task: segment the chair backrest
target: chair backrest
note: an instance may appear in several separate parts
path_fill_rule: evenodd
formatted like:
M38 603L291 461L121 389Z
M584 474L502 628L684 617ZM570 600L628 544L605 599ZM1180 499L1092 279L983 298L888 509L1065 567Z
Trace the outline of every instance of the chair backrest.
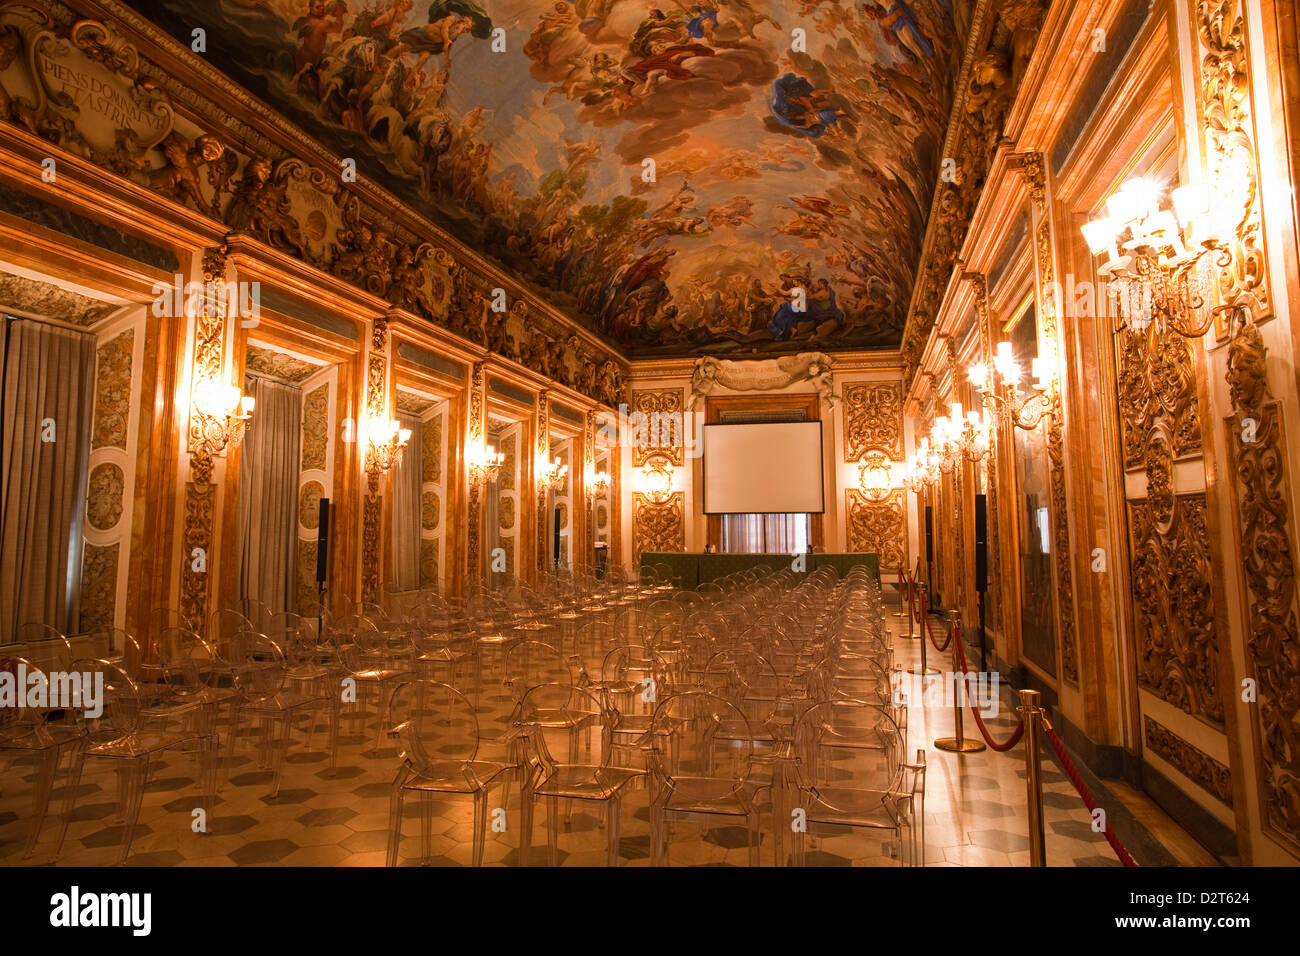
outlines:
M671 696L661 701L655 709L648 738L651 745L650 767L664 791L670 791L683 782L690 781L692 794L704 801L728 799L742 791L752 772L754 744L750 722L738 707L718 695L692 691Z
M245 657L236 663L234 674L236 684L246 703L256 705L272 699L282 690L287 674L287 666L284 652L276 642L264 634L251 633L243 643Z
M25 749L41 749L50 739L44 727L49 707L28 707L28 693L35 680L45 680L45 672L30 660L18 657L0 657L0 679L7 684L4 693L14 695L13 700L5 700L0 708L0 745Z
M527 691L536 686L549 683L572 684L575 676L569 659L559 650L551 645L538 641L523 641L510 647L506 654L504 667L506 684L510 687L516 700L520 699Z
M861 700L838 699L815 703L804 710L797 721L793 735L797 771L801 785L812 788L835 788L869 790L890 793L902 793L904 744L903 732L887 708ZM849 756L853 759L832 759L834 755ZM846 771L852 779L844 779Z
M158 662L162 668L163 682L172 694L181 699L192 697L215 685L220 672L228 669L213 647L193 631L182 627L165 627L156 635L155 642ZM130 689L138 697L138 689L133 682Z
M522 695L511 718L511 724L527 741L532 754L549 774L566 765L608 766L613 754L609 743L611 731L617 726L620 714L593 690L562 683L543 683L530 688ZM570 756L575 730L592 727L591 749L579 748L577 761Z
M73 709L74 716L83 732L92 744L102 744L124 740L132 736L141 726L143 703L138 685L123 668L109 661L84 658L73 662L72 669L88 678L97 685L96 713L91 712L91 701L83 697L83 706Z
M476 759L479 747L479 725L474 706L464 695L446 683L423 679L403 681L395 687L389 710L395 724L400 725L403 756L417 772L432 775L450 762L467 763Z

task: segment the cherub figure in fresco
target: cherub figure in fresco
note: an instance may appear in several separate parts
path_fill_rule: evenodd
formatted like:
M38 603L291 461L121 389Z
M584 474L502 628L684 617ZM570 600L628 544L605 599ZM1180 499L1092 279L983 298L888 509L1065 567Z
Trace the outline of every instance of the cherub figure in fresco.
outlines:
M826 89L816 89L808 79L788 71L774 82L769 103L770 111L780 124L813 138L822 137L844 112L830 102L833 91Z
M295 72L292 82L296 83L306 71L319 65L332 35L342 32L347 6L346 0L336 0L331 6L324 0L310 0L308 12L293 23L291 28L299 37L299 45L295 55Z
M535 62L545 62L553 43L567 32L570 26L576 22L572 6L564 0L559 0L554 4L553 12L541 14L538 23L523 47L523 53Z
M861 8L864 14L879 22L883 39L890 45L901 50L915 62L923 58L933 58L935 54L934 46L924 34L916 13L904 0L895 0L887 10L882 4L874 2L864 3Z
M387 50L397 43L404 29L406 17L414 7L414 0L394 0L388 9L377 13L370 20L368 26L368 34L381 42L383 49Z

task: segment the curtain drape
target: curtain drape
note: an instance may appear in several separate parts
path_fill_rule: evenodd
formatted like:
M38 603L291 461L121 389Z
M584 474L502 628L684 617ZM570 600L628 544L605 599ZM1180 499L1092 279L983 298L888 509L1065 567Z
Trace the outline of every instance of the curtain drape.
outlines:
M399 416L401 427L411 429L411 437L392 473L391 544L392 589L398 591L418 589L420 585L420 554L422 519L422 445L421 424L417 419Z
M67 634L76 631L94 382L95 336L25 319L10 322L3 399L3 459L0 465L0 483L3 487L0 511L0 643L10 642L18 625L31 622L48 624Z
M792 554L806 551L808 542L809 518L808 514L728 514L722 516L722 532L721 551L728 553L755 553Z
M240 475L239 514L239 582L241 599L262 601L272 614L296 610L297 501L299 488L302 411L302 394L298 388L251 376L246 379L245 392L255 398L254 418L243 442Z

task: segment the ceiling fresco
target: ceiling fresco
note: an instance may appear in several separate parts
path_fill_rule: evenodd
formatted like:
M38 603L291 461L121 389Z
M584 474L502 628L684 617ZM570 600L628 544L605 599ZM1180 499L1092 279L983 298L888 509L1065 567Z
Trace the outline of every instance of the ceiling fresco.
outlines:
M188 44L194 27L206 28L207 59L421 212L528 281L558 307L634 356L898 347L902 333L949 113L959 50L951 0L834 3L829 0L544 0L197 0L135 0L136 7Z

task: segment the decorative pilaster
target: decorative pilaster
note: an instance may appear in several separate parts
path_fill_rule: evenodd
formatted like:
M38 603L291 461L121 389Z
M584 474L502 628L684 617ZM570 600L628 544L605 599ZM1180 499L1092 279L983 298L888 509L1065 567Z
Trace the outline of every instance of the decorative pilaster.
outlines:
M363 503L362 546L361 564L363 601L377 603L380 596L380 544L382 513L380 483L384 470L370 446L369 427L389 422L388 409L389 342L387 317L378 317L373 320L366 367L365 408L367 423L362 429L361 439L366 442L364 467L366 475L366 485Z
M585 554L582 562L574 561L575 566L584 565L594 562L596 521L594 490L588 484L595 472L595 459L597 427L597 415L594 409L586 413L583 441L584 455L584 465L581 483L585 504L584 532Z
M997 573L999 553L998 471L997 467L1000 439L1000 417L994 416L994 424L990 431L989 451L985 460L987 479L986 504L987 535L986 548L986 563L989 586L985 613L987 626L997 626L1001 604L1000 584ZM967 272L963 277L971 282L975 297L976 320L980 341L981 361L987 369L992 367L993 352L992 343L992 321L989 309L987 279L983 273Z
M482 478L471 466L467 469L468 479L467 510L467 572L471 584L477 584L482 577ZM482 361L473 363L471 371L471 381L469 394L465 460L468 464L483 452L486 429L485 365Z
M549 488L542 476L549 459L549 429L550 405L549 390L543 390L538 394L537 413L537 424L534 479L537 502L537 570L539 575L547 571L549 564L547 500Z
M202 261L204 294L195 311L195 331L187 441L190 454L191 477L185 486L183 540L180 598L181 616L187 627L201 631L207 615L210 596L210 565L214 534L215 486L212 482L214 459L225 447L215 447L210 438L205 415L198 409L197 394L201 383L221 380L225 367L226 318L221 284L225 282L227 246L205 250Z

